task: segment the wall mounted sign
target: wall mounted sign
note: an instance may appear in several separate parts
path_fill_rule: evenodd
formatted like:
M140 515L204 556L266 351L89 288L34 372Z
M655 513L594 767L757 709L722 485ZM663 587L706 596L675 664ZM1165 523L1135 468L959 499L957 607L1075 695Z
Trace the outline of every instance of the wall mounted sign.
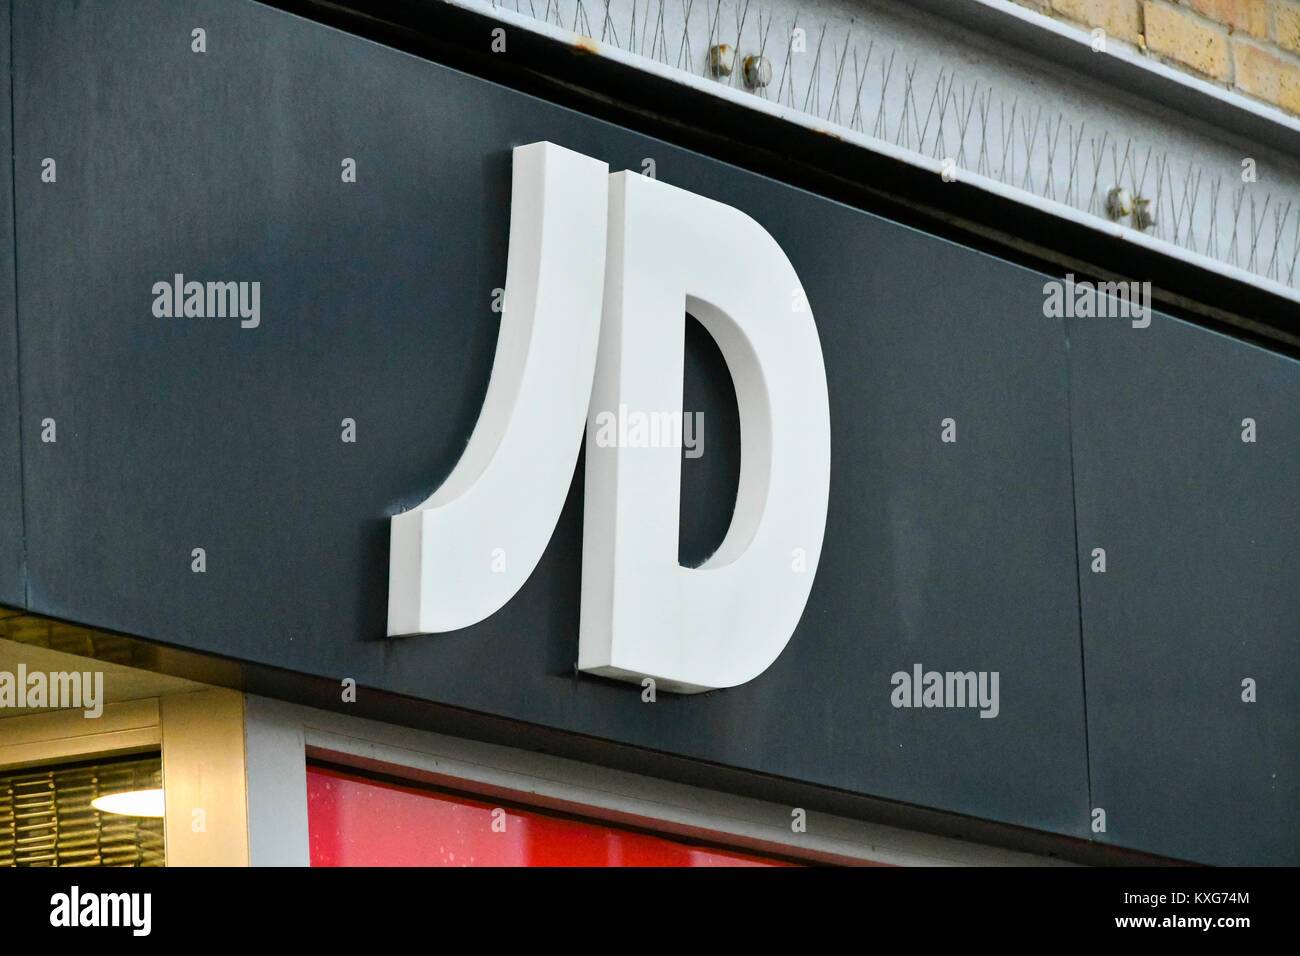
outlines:
M563 509L583 432L587 425L580 671L637 682L649 677L667 689L694 692L742 684L765 670L785 647L805 607L820 556L829 490L830 428L825 372L815 324L792 265L766 229L736 209L632 172L609 173L606 164L546 142L514 148L510 242L502 322L484 406L464 454L445 482L420 508L393 517L388 634L444 632L478 623L511 599L538 563ZM683 568L678 562L682 455L676 442L601 441L603 423L617 410L645 420L681 420L685 312L700 320L722 350L738 399L741 439L739 484L729 529L719 549L700 568Z

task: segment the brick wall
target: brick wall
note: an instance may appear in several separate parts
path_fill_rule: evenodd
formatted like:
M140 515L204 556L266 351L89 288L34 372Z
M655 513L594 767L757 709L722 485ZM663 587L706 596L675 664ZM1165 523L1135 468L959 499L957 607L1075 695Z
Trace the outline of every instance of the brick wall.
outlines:
M1300 0L1014 0L1049 16L1091 29L1098 27L1167 63L1300 115Z

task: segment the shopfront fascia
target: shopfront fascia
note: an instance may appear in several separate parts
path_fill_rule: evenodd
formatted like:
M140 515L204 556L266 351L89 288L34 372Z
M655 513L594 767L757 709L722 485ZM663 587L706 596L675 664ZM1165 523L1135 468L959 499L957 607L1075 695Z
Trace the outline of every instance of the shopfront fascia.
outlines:
M971 187L880 155L849 177L842 144L719 105L716 125L668 122L621 94L603 102L569 82L585 61L521 31L494 65L470 43L480 15L446 10L442 34L390 20L375 40L250 2L61 8L15 2L12 20L12 194L1 201L17 253L0 266L10 322L1 323L0 602L18 619L104 636L46 650L88 655L112 645L119 663L164 682L109 692L103 716L139 725L100 753L158 753L168 792L168 862L311 863L310 797L353 773L389 789L356 797L401 807L404 781L468 812L541 815L716 851L779 860L876 863L1181 860L1210 863L1295 862L1297 663L1294 653L1297 424L1290 302L1266 290L1021 210L1022 241L1009 244L982 226L1001 206ZM396 517L431 510L467 460L466 494L490 471L491 453L474 465L480 433L507 449L513 416L492 417L494 382L555 397L561 360L578 387L539 423L558 437L520 455L485 518L521 505L508 545L467 534L443 574L427 574L427 553L451 534L439 525L399 555ZM621 482L665 448L636 442L619 395L653 376L671 414L700 415L702 451L671 456L681 493ZM645 620L769 533L780 505L807 540L780 544L801 584L748 572L625 639ZM40 742L77 737L84 757L100 731L70 733L65 714L0 717L0 770L64 759ZM521 151L542 143L601 168L535 188L538 241L522 242ZM656 289L662 275L684 307L628 356L600 351L645 329L637 294L612 304L610 289ZM767 280L788 285L786 338L762 338L738 301ZM502 347L503 301L572 339L546 349ZM187 746L230 755L195 786L241 786L246 799L185 791ZM679 513L652 556L673 566L630 616L617 601L652 579L638 571L673 504ZM750 154L737 130L749 119L784 145ZM522 251L543 278L531 299L510 276ZM414 568L409 616L393 619L402 561ZM646 217L667 216L668 196L686 218L647 241ZM481 559L483 575L438 593L435 585ZM601 423L623 457L602 473ZM680 852L627 837L619 853ZM1118 274L1139 289L1115 314ZM583 627L605 612L605 647ZM15 669L34 644L9 637ZM587 82L619 66L593 58Z

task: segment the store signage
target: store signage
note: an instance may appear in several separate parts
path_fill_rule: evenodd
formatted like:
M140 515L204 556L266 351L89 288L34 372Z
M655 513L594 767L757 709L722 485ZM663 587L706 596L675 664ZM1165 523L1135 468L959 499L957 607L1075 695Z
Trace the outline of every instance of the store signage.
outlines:
M501 327L486 399L465 452L445 482L420 507L392 517L388 634L433 634L471 626L493 614L516 594L536 566L558 522L582 439L587 430L579 667L584 672L639 682L648 676L668 691L693 692L738 685L762 673L785 648L806 606L822 545L829 493L830 435L826 375L816 327L794 268L768 231L735 208L638 174L614 173L599 161L545 142L515 148L507 273ZM689 311L717 341L734 381L741 424L741 464L735 509L724 542L703 566L685 569L677 563L681 449L673 442L599 440L610 417L681 422L685 316Z
M1295 514L1300 362L1157 311L1092 319L1064 278L969 247L928 216L867 194L836 185L841 203L705 154L717 137L681 127L671 143L609 121L664 128L612 103L596 117L491 81L247 1L221 4L221 70L160 54L205 6L181 0L141 19L129 3L13 4L13 68L0 155L17 157L11 190L0 190L17 251L0 265L0 535L0 605L57 620L49 640L79 640L77 626L113 632L93 650L246 691L444 733L462 733L718 787L817 788L868 814L878 804L933 810L1208 863L1300 863L1295 733L1260 733L1300 714L1295 591L1260 584L1300 577L1285 520ZM832 178L731 151L726 154L816 187ZM1045 283L1061 281L1061 316L1045 317ZM1149 708L1152 672L1180 691ZM34 173L45 153L61 158L58 184ZM707 695L645 694L645 677L663 691L735 686ZM1243 417L1258 421L1259 442L1241 442ZM1091 571L1093 549L1107 551L1106 574ZM1259 683L1258 703L1241 700L1246 678ZM695 349L702 323L719 348Z

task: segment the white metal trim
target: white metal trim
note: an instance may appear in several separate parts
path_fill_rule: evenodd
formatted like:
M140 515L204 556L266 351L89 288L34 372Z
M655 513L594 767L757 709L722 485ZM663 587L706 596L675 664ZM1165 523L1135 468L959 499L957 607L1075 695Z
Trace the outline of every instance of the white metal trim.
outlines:
M910 865L1071 865L1063 861L819 813L807 814L807 833L791 833L791 807L713 791L557 757L355 718L249 695L246 706L250 817L250 855L253 865L308 865L305 765L308 749L340 758L406 769L414 778L447 783L506 799L517 794L519 802L657 830L812 860Z
M107 704L98 719L86 719L80 710L69 710L0 719L0 769L10 770L99 756L113 756L161 748L161 735L158 699L149 699Z

